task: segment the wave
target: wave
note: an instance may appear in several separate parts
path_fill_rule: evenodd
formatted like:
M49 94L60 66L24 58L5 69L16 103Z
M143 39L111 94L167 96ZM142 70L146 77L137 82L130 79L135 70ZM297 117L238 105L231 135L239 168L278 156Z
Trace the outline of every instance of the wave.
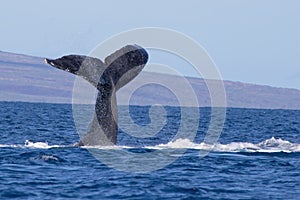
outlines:
M257 152L270 153L285 152L287 153L300 152L300 143L294 143L284 140L280 138L277 139L273 137L262 142L255 144L247 142L234 142L226 144L216 143L218 144L213 144L199 143L201 144L194 143L188 139L178 139L174 141L170 141L169 143L165 144L161 144L153 146L146 146L141 148L148 149L160 150L167 149L187 149L204 150L214 152L226 152L230 153L230 152L234 153L243 152ZM71 145L50 145L46 142L33 142L26 140L24 144L0 144L0 148L34 148L39 149L62 148L71 148L69 147L78 148ZM84 146L79 148L91 149L94 148L106 150L118 150L136 148L138 147L126 146L105 146L107 147L99 146Z
M213 144L199 143L201 144L194 143L187 139L179 139L175 141L172 141L167 144L162 144L152 147L146 147L149 148L155 149L174 148L185 148L190 149L205 150L215 152L262 152L269 153L284 152L289 153L296 152L300 152L300 144L296 143L292 143L288 141L284 140L280 138L277 139L273 137L271 138L266 140L262 142L255 144L247 142L233 142L228 144L224 144L216 143L218 144Z
M42 149L59 148L69 147L70 146L64 145L50 145L46 142L32 142L28 140L26 140L24 144L0 144L0 148L31 148Z

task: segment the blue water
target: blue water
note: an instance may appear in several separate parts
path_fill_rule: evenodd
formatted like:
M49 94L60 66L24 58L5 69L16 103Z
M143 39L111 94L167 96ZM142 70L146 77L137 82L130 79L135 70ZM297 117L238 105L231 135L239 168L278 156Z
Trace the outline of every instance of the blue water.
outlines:
M217 144L206 144L202 142L209 125L211 110L207 108L188 108L192 118L192 112L200 112L199 126L194 141L184 138L172 140L182 125L188 134L193 124L181 124L180 120L182 108L166 107L166 123L157 134L147 138L140 138L130 135L120 128L117 146L104 148L98 147L72 147L73 143L79 140L72 114L72 105L60 104L0 102L0 195L1 199L125 199L200 199L300 199L300 111L286 110L274 110L240 109L228 108L226 119L222 133ZM155 122L148 115L150 107L130 106L131 118L137 125L145 126ZM119 107L119 121L123 124L122 111L123 107ZM200 157L200 152L211 151L204 157ZM171 161L168 165L159 167L160 163ZM140 129L135 129L135 133L139 133ZM184 120L192 123L194 120Z

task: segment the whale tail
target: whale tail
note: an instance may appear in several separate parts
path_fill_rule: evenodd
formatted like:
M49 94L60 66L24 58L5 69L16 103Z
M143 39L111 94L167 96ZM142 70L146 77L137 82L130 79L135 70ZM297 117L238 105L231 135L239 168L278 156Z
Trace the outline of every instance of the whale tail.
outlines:
M103 62L99 59L81 55L69 55L56 59L45 59L46 63L54 67L82 77L99 90L98 93L95 108L94 117L89 127L87 134L83 137L79 143L79 145L91 146L100 145L112 145L116 144L117 140L118 125L117 124L117 110L116 91L125 85L137 76L141 72L148 60L148 55L145 49L137 45L127 45L105 58L105 62Z

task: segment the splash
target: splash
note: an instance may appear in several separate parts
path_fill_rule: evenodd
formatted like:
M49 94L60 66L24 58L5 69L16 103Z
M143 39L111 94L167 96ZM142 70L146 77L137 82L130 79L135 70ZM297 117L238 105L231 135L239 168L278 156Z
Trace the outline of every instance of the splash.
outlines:
M120 150L125 149L132 148L134 147L124 146L120 146L117 145L113 146L82 146L79 148L88 149L96 149L111 150Z
M45 161L59 161L59 158L55 156L51 155L45 155L41 156L41 159Z
M153 149L164 149L169 148L182 149L180 148L189 149L197 149L199 148L199 144L194 143L189 140L190 139L181 139L181 138L174 141L170 141L169 143L165 144L161 144L154 146L147 146L144 148Z
M214 150L214 151L227 152L264 152L268 153L285 152L289 153L296 152L300 152L300 144L294 143L288 142L290 141L283 140L280 138L277 139L273 137L271 138L266 140L262 142L256 144L244 142L236 142L230 143L226 145L219 144L215 145Z
M273 137L271 138L266 140L262 142L255 144L247 142L233 142L228 144L224 144L216 143L218 144L213 144L199 143L201 144L194 143L187 139L180 139L173 141L170 142L166 144L162 144L155 146L149 146L145 148L154 149L179 148L191 149L211 151L214 152L266 152L268 153L285 152L289 153L294 152L300 152L300 144L296 143L292 143L288 141L283 140L280 138L277 139Z
M55 148L62 147L61 145L50 145L46 142L32 142L28 140L27 141L26 139L25 144L24 146L28 148L32 148L43 149Z
M153 146L146 146L141 148L158 150L169 149L189 149L202 150L214 152L227 152L231 153L246 152L260 152L271 153L282 152L291 153L296 152L296 153L300 152L300 144L287 141L280 138L277 139L273 137L259 143L239 142L234 142L226 144L216 143L218 144L195 143L187 139L178 139L170 142L166 144L161 144ZM0 148L32 148L39 149L62 148L67 148L74 147L71 145L50 145L46 142L32 142L27 139L23 145L19 144L0 144ZM84 146L79 148L88 149L92 149L115 150L122 150L134 148L138 148L131 146Z
M53 148L64 147L68 147L64 145L50 145L46 142L32 142L28 140L27 139L23 145L21 144L0 144L0 148L28 148L45 149Z

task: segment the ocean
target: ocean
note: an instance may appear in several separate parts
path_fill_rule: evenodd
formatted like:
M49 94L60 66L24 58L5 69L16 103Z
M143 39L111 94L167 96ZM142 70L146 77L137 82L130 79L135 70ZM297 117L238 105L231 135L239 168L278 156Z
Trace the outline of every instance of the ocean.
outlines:
M80 140L79 136L86 127L78 126L75 119L82 117L83 121L89 121L87 116L74 116L74 107L70 104L58 104L11 102L0 102L0 199L160 199L300 199L300 110L275 110L226 108L226 119L221 134L216 143L212 144L203 142L210 125L211 108L194 108L164 107L164 111L153 109L148 106L129 106L129 117L124 117L127 106L119 106L119 120L120 126L117 145L109 147L73 147L72 144ZM182 109L189 114L183 120ZM192 117L200 113L200 119ZM184 133L178 136L179 131Z

